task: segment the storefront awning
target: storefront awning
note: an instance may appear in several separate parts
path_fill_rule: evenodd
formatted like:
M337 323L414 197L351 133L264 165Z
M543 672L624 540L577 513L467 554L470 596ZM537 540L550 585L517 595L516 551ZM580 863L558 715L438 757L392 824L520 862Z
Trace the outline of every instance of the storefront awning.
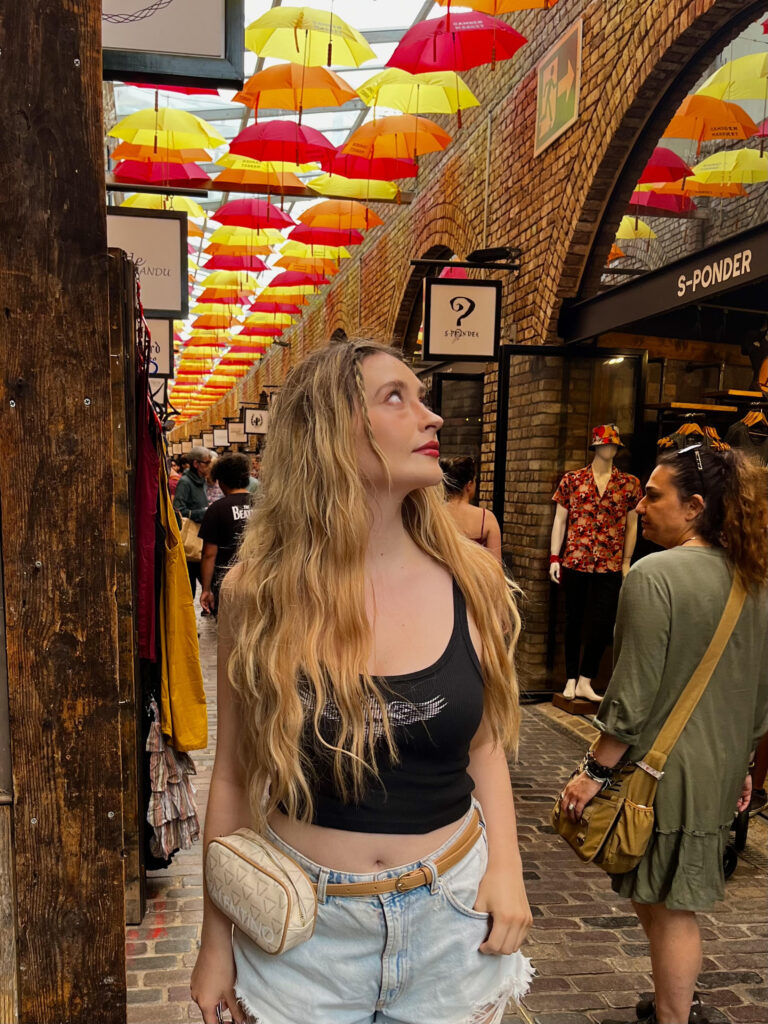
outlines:
M566 344L574 344L613 331L656 336L741 344L745 333L762 325L768 312L768 225L764 224L738 234L687 257L593 298L564 305L559 322L559 333Z

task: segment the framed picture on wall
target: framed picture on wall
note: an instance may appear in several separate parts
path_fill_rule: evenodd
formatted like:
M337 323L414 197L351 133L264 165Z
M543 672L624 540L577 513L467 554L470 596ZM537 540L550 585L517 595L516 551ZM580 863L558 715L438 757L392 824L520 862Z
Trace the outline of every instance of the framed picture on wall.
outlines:
M229 443L228 431L226 427L220 428L215 427L213 431L213 447L226 447Z
M156 319L186 318L189 310L189 299L187 273L187 213L167 210L147 210L139 208L109 207L107 211L107 228L108 246L124 250L137 269L145 317Z
M181 442L181 453L187 453L191 450L192 446L192 440L185 440Z
M213 432L204 432L202 436L203 438L203 446L209 450L214 447L214 437Z
M270 412L263 409L244 409L244 427L246 434L265 434L268 432Z
M242 443L246 442L247 438L244 425L242 421L238 420L229 423L227 427L229 443Z
M150 348L150 366L149 370L150 376L168 378L173 377L173 321L166 319L157 319L151 318L146 320L147 326L150 332L151 339Z
M480 360L493 361L497 359L500 340L501 297L502 283L498 281L481 281L461 279L426 279L425 284L425 308L423 354L423 360L474 361Z
M103 79L164 85L187 85L215 88L240 89L244 81L244 0L102 0Z
M193 447L201 447L203 443L201 438L203 437L199 436L197 437L193 437L192 440Z

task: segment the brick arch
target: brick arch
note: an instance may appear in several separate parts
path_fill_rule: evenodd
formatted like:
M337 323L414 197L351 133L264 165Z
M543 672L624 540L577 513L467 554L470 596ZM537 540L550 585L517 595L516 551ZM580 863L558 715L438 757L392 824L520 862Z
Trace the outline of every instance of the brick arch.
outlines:
M418 327L413 328L413 315L421 296L423 283L427 277L437 276L436 269L425 267L413 267L402 294L397 315L392 332L392 343L403 350L405 354L411 355L415 348ZM437 244L432 246L423 253L420 258L429 259L450 259L455 253L450 246Z
M543 333L548 340L555 340L557 319L562 299L596 291L610 247L634 186L663 131L679 105L708 65L736 36L768 10L768 0L715 0L709 3L688 4L688 11L680 14L672 28L660 19L650 25L644 18L638 21L635 31L637 62L637 71L630 83L622 82L623 68L619 65L605 93L624 96L624 111L611 113L611 101L606 102L606 116L613 128L581 196L574 191L564 205L560 227L552 239L552 250L564 252L559 279L547 300L538 304L540 311L548 307L549 315ZM572 209L579 202L580 211Z

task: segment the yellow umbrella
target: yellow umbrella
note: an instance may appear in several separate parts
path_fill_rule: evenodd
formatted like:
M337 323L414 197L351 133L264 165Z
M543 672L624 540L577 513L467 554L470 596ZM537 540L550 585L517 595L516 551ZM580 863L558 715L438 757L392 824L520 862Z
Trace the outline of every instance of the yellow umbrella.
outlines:
M293 318L290 314L282 313L276 313L272 314L266 313L255 313L248 316L243 322L244 326L267 325L279 326L282 325L288 325L293 323Z
M707 197L724 198L748 195L747 190L740 183L728 183L706 182L698 179L694 174L678 181L653 184L640 184L636 185L636 191L651 191L662 194L681 195L691 197Z
M700 181L720 184L727 183L753 184L768 180L768 155L761 155L757 150L742 148L737 150L717 152L708 157L693 168L695 175Z
M229 271L221 270L212 272L205 277L202 282L203 286L207 288L220 288L233 287L239 290L255 290L259 286L256 277L248 273L244 273L239 271Z
M460 118L462 109L480 105L479 101L455 71L444 71L413 74L398 68L387 68L366 81L358 90L359 95L369 107L381 106L396 109L408 114L440 113L445 114L458 113Z
M125 117L109 131L108 135L139 145L153 145L156 149L168 148L177 149L223 145L226 141L215 129L202 119L183 110L164 108L156 111L152 108L146 108Z
M443 6L449 6L453 1L456 6L467 7L478 12L493 16L525 10L538 9L548 9L555 6L558 0L461 0L460 4L452 0L436 0Z
M638 238L655 239L657 236L647 223L637 218L630 216L624 216L621 221L619 228L615 236L617 240L640 239Z
M362 34L331 12L305 7L272 7L247 27L245 34L245 46L262 57L272 57L309 66L338 65L359 66L376 55Z
M751 54L729 61L711 75L697 91L696 95L707 96L720 100L731 102L741 100L765 100L768 95L768 52Z
M399 187L391 182L366 179L351 179L335 174L322 174L306 182L307 187L322 194L362 200L396 199L400 192Z
M315 293L319 290L317 286L313 285L299 285L293 286L287 285L285 286L267 286L259 297L261 298L267 294L274 296L285 294L306 295L310 295Z
M241 314L244 308L242 304L199 303L192 307L191 312L196 315L222 313L226 313L237 316Z
M311 245L300 242L288 241L285 245L281 246L279 251L284 255L289 256L294 256L302 258L331 259L336 260L350 257L349 251L343 247L334 247L317 244L318 245Z
M183 196L168 196L152 194L137 194L130 196L119 205L132 208L155 209L163 209L184 212L193 217L203 218L207 215L200 205L191 199Z
M261 246L277 244L284 240L284 236L276 228L270 228L259 230L233 225L223 225L215 230L209 237L209 243L215 244L253 246Z

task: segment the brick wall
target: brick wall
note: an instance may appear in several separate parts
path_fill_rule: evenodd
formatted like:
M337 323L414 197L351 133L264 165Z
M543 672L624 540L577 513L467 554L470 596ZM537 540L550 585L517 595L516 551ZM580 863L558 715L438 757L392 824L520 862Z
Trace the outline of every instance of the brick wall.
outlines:
M557 341L556 325L562 299L596 289L617 226L638 176L676 107L701 74L704 65L768 5L735 0L561 0L552 12L524 11L508 18L530 40L513 61L465 73L482 106L466 112L460 131L453 119L437 118L455 137L447 152L423 157L414 203L384 210L385 225L371 232L353 259L345 260L333 283L312 303L301 322L284 335L291 348L274 348L267 360L226 399L202 417L204 426L236 410L237 401L255 401L264 386L279 385L290 366L341 328L348 336L371 335L389 340L403 323L403 301L412 298L410 260L438 246L462 256L475 247L513 244L524 250L517 279L505 278L501 336L532 345L532 356L512 359L503 546L513 552L514 573L526 592L526 631L519 653L527 685L543 685L549 602L547 560L553 489L563 471L585 464L589 422L590 366L535 356L536 344ZM579 15L583 18L583 59L579 121L538 157L533 156L537 61ZM485 377L480 500L490 505L493 478L497 374L491 366ZM178 437L200 432L200 420L177 430Z

